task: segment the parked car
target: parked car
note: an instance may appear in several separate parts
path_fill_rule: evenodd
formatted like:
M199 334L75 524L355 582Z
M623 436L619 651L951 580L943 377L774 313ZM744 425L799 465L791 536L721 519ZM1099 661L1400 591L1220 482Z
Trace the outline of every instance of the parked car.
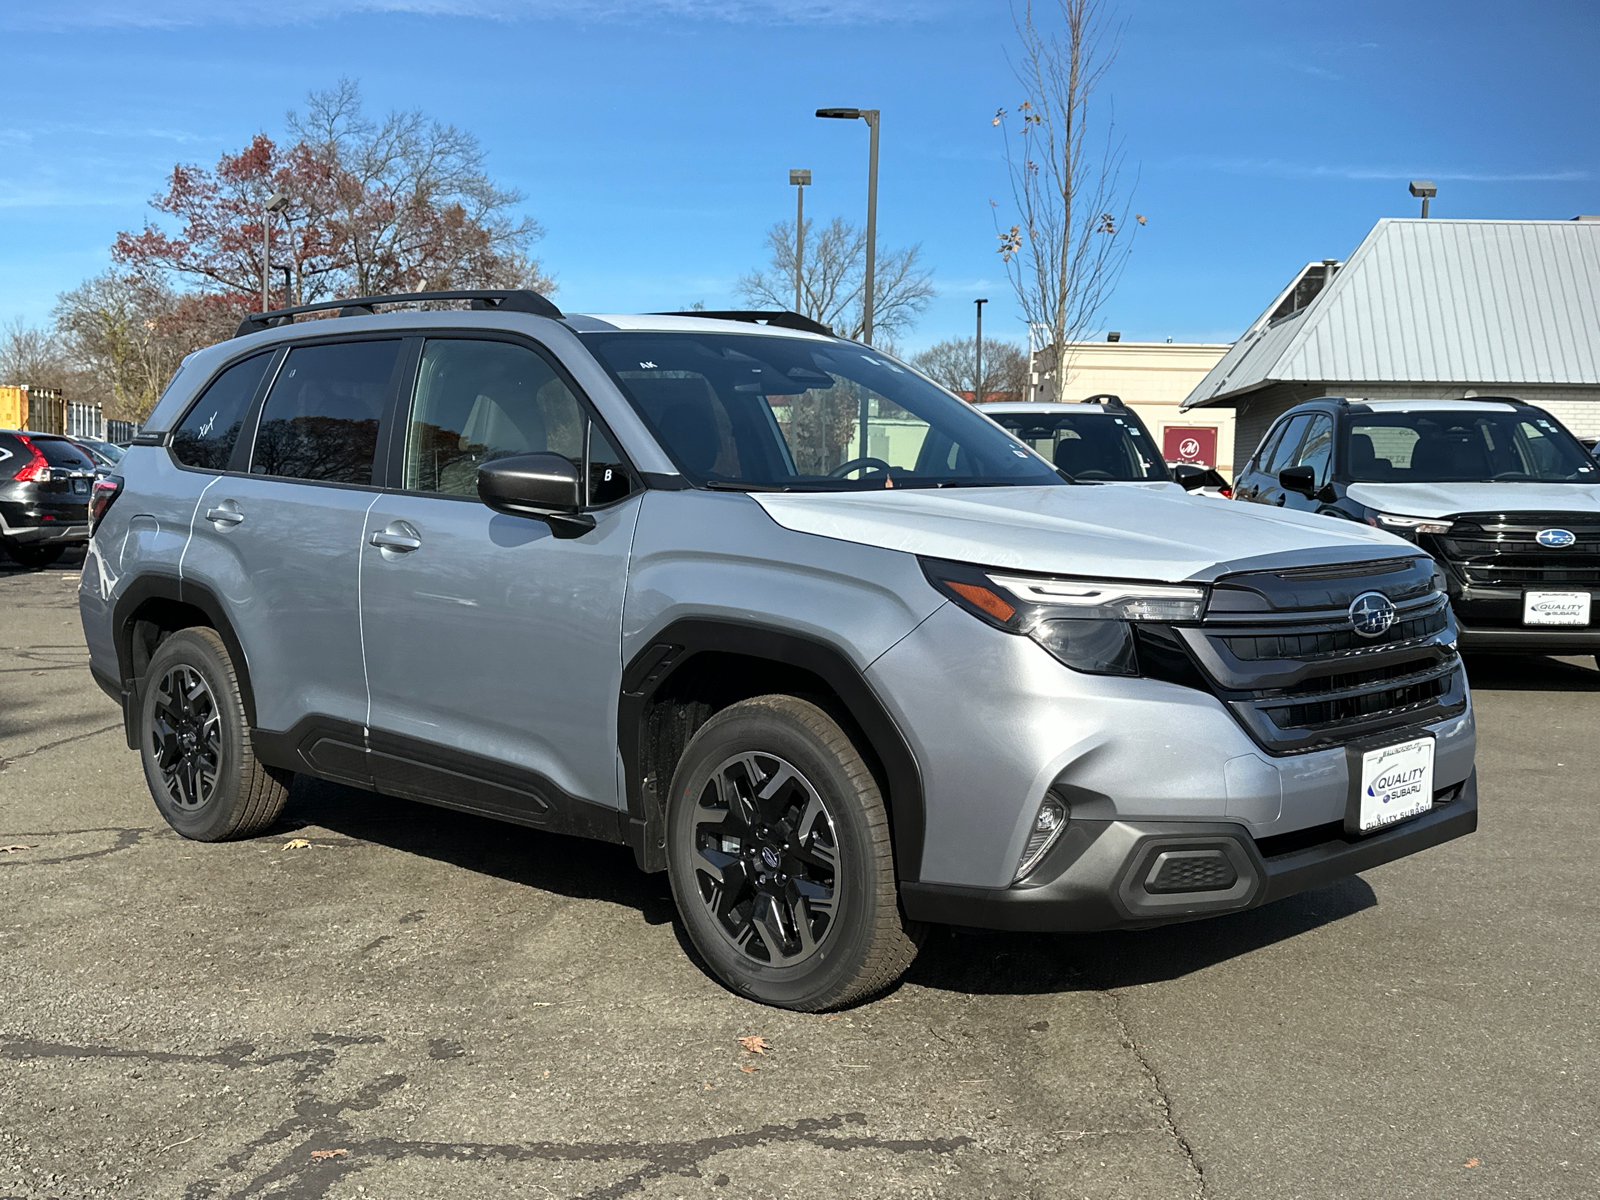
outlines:
M126 451L124 447L102 440L77 437L70 439L94 459L98 467L107 470L114 468Z
M20 565L38 570L57 561L67 548L88 542L88 507L95 476L94 459L63 436L26 431L0 430L0 548Z
M1600 459L1600 437L1587 437L1580 439L1584 446L1593 457Z
M742 996L802 1010L842 1006L888 985L911 963L925 922L1046 931L1139 927L1248 909L1469 833L1477 825L1473 714L1448 607L1426 554L1383 530L1133 488L1084 486L894 358L793 314L570 316L531 292L473 292L473 311L373 311L417 297L344 300L344 317L292 323L300 308L246 319L237 338L189 357L113 477L103 480L79 596L94 678L120 705L159 812L183 836L206 841L260 834L275 821L293 771L531 826L629 845L643 871L667 871L685 930L714 974Z
M1600 467L1555 417L1532 405L1501 397L1440 401L1368 401L1322 398L1294 407L1278 419L1237 481L1236 498L1359 521L1400 534L1431 554L1443 570L1465 648L1559 654L1600 652L1594 597L1600 589Z
M974 406L1078 483L1128 483L1155 490L1195 490L1203 487L1203 469L1185 463L1170 468L1140 417L1116 395L1098 394L1080 402L1058 403L995 401Z

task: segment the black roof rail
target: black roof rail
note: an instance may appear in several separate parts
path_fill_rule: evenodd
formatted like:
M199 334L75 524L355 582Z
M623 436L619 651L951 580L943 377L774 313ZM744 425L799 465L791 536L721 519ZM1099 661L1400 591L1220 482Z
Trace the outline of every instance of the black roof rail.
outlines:
M653 313L649 315L693 317L764 324L774 327L791 329L819 334L830 337L837 336L830 326L792 311L784 310L763 311L755 310L693 310L687 311Z
M1085 398L1079 403L1098 403L1110 408L1127 409L1126 405L1119 395L1109 394L1096 394Z
M562 311L544 296L527 289L485 289L478 290L440 291L377 295L327 301L246 315L240 322L233 336L238 337L293 323L296 315L337 309L340 317L374 314L374 306L449 300L470 300L472 309L525 313L556 319L562 318Z

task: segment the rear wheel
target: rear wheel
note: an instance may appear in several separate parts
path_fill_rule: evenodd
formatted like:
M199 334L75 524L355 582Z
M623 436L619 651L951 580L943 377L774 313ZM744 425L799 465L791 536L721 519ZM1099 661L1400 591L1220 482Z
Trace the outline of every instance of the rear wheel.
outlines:
M20 565L29 569L42 569L53 564L62 557L65 548L62 544L44 545L25 545L14 543L7 543L6 549L10 556Z
M917 951L914 933L899 911L887 816L879 789L863 758L838 724L820 707L795 697L774 695L748 700L724 709L703 726L686 749L675 774L668 814L668 859L674 896L690 937L715 974L734 990L765 1003L806 1011L845 1006L886 987L908 968Z
M162 815L177 832L195 840L217 841L255 836L271 825L283 808L292 774L261 764L255 757L236 675L223 640L210 628L190 628L171 635L152 656L144 684L139 726L141 751L148 786Z

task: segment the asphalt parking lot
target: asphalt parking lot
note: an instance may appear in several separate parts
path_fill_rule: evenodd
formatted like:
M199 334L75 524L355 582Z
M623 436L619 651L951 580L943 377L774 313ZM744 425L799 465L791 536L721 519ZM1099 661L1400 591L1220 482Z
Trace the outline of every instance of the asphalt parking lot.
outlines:
M1144 933L1072 937L936 932L905 982L885 997L840 1015L801 1015L752 1006L719 988L687 957L664 877L638 874L628 853L301 779L273 834L253 842L187 843L159 821L114 708L89 678L76 607L76 560L39 573L0 571L0 1197L312 1198L785 1196L830 1197L1579 1197L1600 1195L1600 909L1594 864L1600 851L1600 674L1592 660L1490 659L1471 663L1479 715L1483 823L1477 835L1251 914Z

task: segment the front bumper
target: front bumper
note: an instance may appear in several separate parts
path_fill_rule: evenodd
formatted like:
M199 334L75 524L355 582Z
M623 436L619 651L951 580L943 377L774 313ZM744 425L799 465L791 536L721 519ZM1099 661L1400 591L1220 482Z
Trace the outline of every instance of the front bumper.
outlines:
M1452 799L1418 818L1365 837L1348 836L1336 825L1256 842L1242 825L1221 822L1073 821L1057 845L1024 884L1008 888L981 888L942 884L902 883L901 896L906 915L914 920L1003 930L1069 932L1148 927L1247 910L1333 882L1473 832L1477 828L1478 800L1475 770ZM1145 889L1162 855L1197 851L1223 855L1237 876L1230 887L1217 891L1153 892Z

